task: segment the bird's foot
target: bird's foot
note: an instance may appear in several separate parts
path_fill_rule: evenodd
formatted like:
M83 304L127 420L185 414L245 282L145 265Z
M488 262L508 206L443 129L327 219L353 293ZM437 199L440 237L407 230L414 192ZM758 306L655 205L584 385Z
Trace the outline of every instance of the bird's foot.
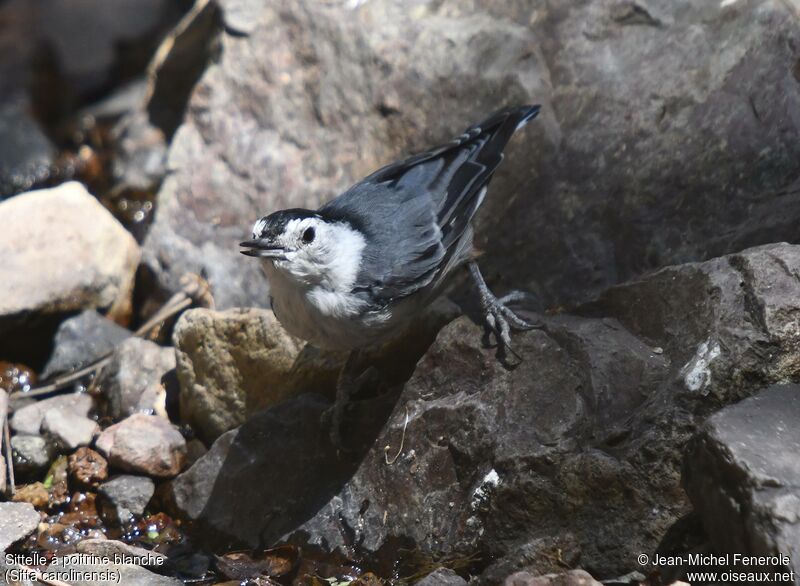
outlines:
M515 292L497 299L493 294L487 298L483 305L486 324L496 337L497 343L502 345L516 357L521 358L513 349L510 335L511 329L523 331L534 329L540 326L524 319L515 314L507 305L521 299L516 294L522 292Z
M532 299L533 295L520 291L514 291L500 298L496 297L487 286L475 262L469 263L469 269L478 288L486 326L494 335L498 345L512 354L518 359L522 359L513 349L511 342L511 329L523 331L538 328L542 325L527 321L516 314L507 306L518 302Z

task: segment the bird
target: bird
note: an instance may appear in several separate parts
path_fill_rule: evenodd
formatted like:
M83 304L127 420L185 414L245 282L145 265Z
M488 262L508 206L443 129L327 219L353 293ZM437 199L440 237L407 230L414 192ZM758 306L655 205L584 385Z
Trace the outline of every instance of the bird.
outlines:
M496 337L498 346L512 351L510 330L526 330L537 326L516 315L508 306L526 296L518 290L499 298L492 293L481 274L473 249L473 220L486 195L489 183L503 159L503 151L514 133L539 115L540 105L526 105L501 109L445 144L380 168L316 210L296 208L277 211L255 221L251 239L240 243L242 254L260 259L270 285L271 306L277 319L289 333L321 349L357 352L380 345L399 334L439 296L448 280L458 268L466 266L477 288L485 325Z

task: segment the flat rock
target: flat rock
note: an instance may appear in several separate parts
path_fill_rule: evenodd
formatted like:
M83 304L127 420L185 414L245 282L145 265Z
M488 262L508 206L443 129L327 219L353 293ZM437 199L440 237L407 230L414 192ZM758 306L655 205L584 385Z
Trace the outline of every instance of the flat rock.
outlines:
M97 439L96 448L107 458L110 465L126 471L136 472L156 477L168 477L176 475L181 469L185 461L186 443L182 435L164 418L157 416L137 413L104 430Z
M0 240L0 256L7 259L0 268L0 333L4 334L23 324L26 317L64 314L89 308L101 309L111 316L124 317L129 313L134 276L140 257L139 249L134 239L108 211L77 182L69 182L55 188L26 193L0 203L0 224L4 226ZM54 225L59 227L59 237L54 239Z
M53 352L42 373L42 378L46 379L54 375L77 369L86 365L112 351L116 345L132 335L130 331L120 326L111 320L102 316L95 310L87 310L62 322L55 335Z
M220 312L204 309L193 309L184 313L176 325L173 336L177 357L177 373L180 386L181 417L206 441L212 441L225 432L243 423L247 416L267 406L278 403L291 396L295 389L292 376L293 367L305 343L286 333L270 310L252 309L236 309Z
M93 406L92 398L88 394L82 393L72 393L52 397L34 402L15 411L9 421L11 429L20 434L38 435L45 415L51 411L62 412L68 411L77 415L84 417L88 416Z
M99 432L100 428L96 421L78 414L70 410L49 410L45 415L42 422L41 432L55 446L57 450L63 453L70 453L79 447L88 445Z
M410 8L392 0L328 3L303 1L280 7L255 0L222 0L221 57L206 69L191 95L185 117L169 148L169 173L158 194L158 213L144 246L145 261L162 286L174 292L183 272L207 273L219 308L268 304L267 287L257 265L231 253L261 215L283 208L315 207L383 164L449 139L504 104L543 103L542 115L511 144L478 219L477 242L486 253L481 262L490 278L505 287L537 291L545 304L582 302L611 285L665 265L706 259L766 242L798 240L800 132L800 86L796 78L800 29L795 8L787 2L726 3L709 0L694 4L639 2L542 3L526 0L506 4L424 0Z
M103 370L98 380L98 384L107 400L107 410L109 415L117 420L139 412L154 414L158 409L163 415L166 393L166 387L174 373L176 362L174 349L162 347L153 342L137 338L131 338L119 344L110 361Z
M796 456L800 451L800 429L797 424L800 413L800 385L777 385L766 389L754 396L722 410L707 421L689 447L684 468L684 485L717 551L759 556L788 555L789 564L785 571L800 572L800 529L800 462ZM755 571L739 565L736 571ZM771 571L783 571L779 568L762 568Z
M119 475L102 484L98 491L104 500L101 505L105 517L109 518L114 524L123 525L130 522L134 516L141 516L154 493L155 485L152 479L143 476Z
M420 586L464 586L468 583L452 570L448 568L439 568L421 579L417 584Z
M107 557L112 559L116 556L123 556L127 559L136 559L147 563L142 563L145 567L162 565L166 564L167 556L161 553L140 547L130 545L121 541L109 539L83 539L76 546L77 552L82 553L91 554L100 557Z
M52 446L42 437L38 435L13 435L11 439L11 443L15 474L21 480L39 478L49 467L53 454Z
M26 537L30 534L37 528L40 521L40 516L32 504L28 503L6 502L0 502L0 550L5 551L12 544Z
M92 580L79 579L70 581L71 586L105 586L111 581L128 586L183 586L184 582L176 578L161 575L151 571L138 564L99 564L95 565L66 563L60 558L56 557L47 569L53 572L59 572L66 571L79 577L82 575L86 577L97 575L98 579Z
M519 572L510 576L503 582L503 586L603 586L600 582L594 580L590 574L582 570L570 570L572 571L557 574L537 575L527 572Z

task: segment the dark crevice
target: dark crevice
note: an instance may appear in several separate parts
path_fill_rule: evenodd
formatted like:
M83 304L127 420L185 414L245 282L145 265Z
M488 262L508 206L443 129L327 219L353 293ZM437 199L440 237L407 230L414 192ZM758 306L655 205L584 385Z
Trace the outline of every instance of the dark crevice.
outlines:
M772 339L766 321L766 316L764 303L755 292L753 285L754 276L751 270L747 267L745 258L739 255L732 255L727 258L730 265L741 277L744 290L744 302L745 310L754 326L763 332L767 339Z

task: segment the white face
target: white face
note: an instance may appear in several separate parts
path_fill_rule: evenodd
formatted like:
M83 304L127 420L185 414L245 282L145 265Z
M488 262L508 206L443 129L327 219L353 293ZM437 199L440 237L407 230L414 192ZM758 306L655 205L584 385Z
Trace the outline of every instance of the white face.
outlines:
M300 285L310 286L319 285L335 290L351 287L360 266L361 254L365 244L363 236L343 223L329 223L316 216L290 220L283 231L272 243L282 251L272 258L264 257L268 269L273 267ZM264 224L260 221L253 227L254 238L263 232Z

